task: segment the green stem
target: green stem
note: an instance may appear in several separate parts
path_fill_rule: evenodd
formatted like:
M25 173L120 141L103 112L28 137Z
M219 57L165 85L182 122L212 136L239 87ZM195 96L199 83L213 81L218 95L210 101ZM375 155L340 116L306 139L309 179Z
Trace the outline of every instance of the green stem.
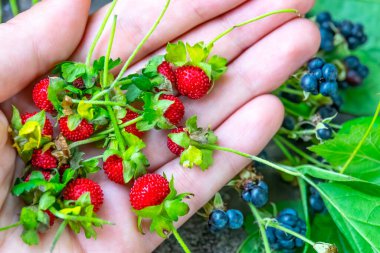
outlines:
M70 149L83 145L99 141L104 139L108 136L106 135L98 135L100 136L95 136L85 140L79 141L74 142L69 145L69 149Z
M270 12L264 14L251 19L235 25L226 30L214 38L208 45L208 47L212 47L213 44L223 37L231 32L235 29L246 25L265 18L272 15L284 13L294 13L299 14L299 11L294 9L284 9L282 10L278 10Z
M9 0L10 5L13 16L15 16L19 14L19 10L17 2L17 0Z
M107 108L113 128L115 132L116 139L117 139L120 151L124 152L126 147L125 141L123 136L122 135L119 127L118 122L115 115L113 110L111 106L107 106ZM106 94L105 97L106 101L109 100L109 94Z
M364 143L366 139L370 133L373 127L380 112L380 102L379 102L375 113L370 124L365 133L356 147L352 153L349 158L344 165L340 172L340 173L344 173L347 168L352 161L355 157L358 152Z
M111 14L115 7L118 0L113 0L113 1L107 12L99 29L91 45L88 53L86 59L86 65L89 66L91 65L91 59L95 48L103 32Z
M284 138L278 135L274 138L277 139L281 142L286 146L299 155L310 162L311 162L320 167L330 170L331 168L328 166L320 162L304 152L295 146Z
M292 235L295 237L300 239L314 247L315 243L315 242L296 232L282 226L278 223L268 219L266 220L262 220L263 225L275 228L279 230L281 230L288 234Z
M334 123L329 123L329 127L330 126L333 128L337 129L341 129L343 127L341 125L333 124Z
M308 205L307 186L305 180L300 177L298 178L298 182L300 190L302 203L305 220L306 228L306 237L310 238L311 232L310 216L309 215ZM307 252L309 245L306 245L304 249L304 252Z
M284 145L277 139L273 139L274 143L278 146L287 159L290 161L293 166L297 165L297 162L295 158L294 157Z
M53 207L50 207L49 210L52 213L57 217L64 220L71 221L88 222L101 224L114 225L111 222L97 218L82 216L77 216L64 214L60 212Z
M199 148L211 150L218 150L236 154L237 155L254 160L255 161L259 162L279 171L295 176L300 176L300 173L294 170L291 170L287 168L282 167L278 165L266 160L253 155L252 155L226 147L222 147L217 145L206 144L202 144L197 142L191 142L191 146L192 145Z
M4 231L12 228L17 227L21 225L21 222L19 221L15 223L5 227L0 228L0 231Z
M121 129L134 124L142 120L143 120L143 116L140 116L136 118L119 125L119 129ZM114 128L112 126L112 128L105 130L97 134L98 135L104 135L109 134L113 132L114 132Z
M94 159L102 159L103 157L103 155L97 155L99 156L95 156L87 159L82 162L84 162Z
M285 92L291 94L303 96L304 95L303 91L291 89L286 87L282 88L281 87L280 91Z
M172 230L172 232L178 242L182 248L185 253L191 253L190 249L188 247L181 237L176 228L173 225Z
M32 5L34 5L38 3L40 1L36 0L32 0Z
M96 101L92 100L86 100L72 99L71 102L75 104L83 103L86 104L99 105L103 105L107 106L108 105L113 106L117 106L124 107L134 112L141 114L142 112L141 110L137 109L130 105L124 102L107 101L97 100Z
M95 95L91 100L95 100L100 97L103 96L114 88L116 84L118 84L120 80L132 62L135 58L137 54L141 49L146 42L148 40L159 24L167 10L171 0L167 0L165 5L159 16L151 28L141 41L137 46L128 59L125 63L115 80L112 83L109 88L102 91Z
M56 233L51 246L50 248L50 252L52 253L53 252L56 245L60 237L64 231L68 222L66 220L64 221L63 221L56 232Z
M262 223L264 221L259 213L259 212L253 204L250 203L248 204L256 220L262 237L265 251L267 253L271 253L270 245L269 244L265 229Z

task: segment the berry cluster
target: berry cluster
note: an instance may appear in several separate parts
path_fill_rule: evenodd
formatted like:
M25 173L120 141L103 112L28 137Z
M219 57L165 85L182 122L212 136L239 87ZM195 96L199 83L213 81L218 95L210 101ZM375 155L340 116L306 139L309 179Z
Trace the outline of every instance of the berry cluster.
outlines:
M241 194L242 199L247 202L252 203L255 207L260 208L267 204L269 197L268 195L269 193L268 185L263 181L261 180L257 182L259 183L250 182L246 183L243 190Z
M368 77L369 73L369 71L368 67L362 64L359 59L355 56L351 55L352 56L348 56L343 59L343 63L345 67L346 76L345 80L341 81L338 83L340 88L355 87L360 86L363 82L364 79Z
M210 213L208 223L209 230L213 233L219 232L220 231L226 228L233 229L237 229L241 228L244 222L244 217L241 211L234 209L230 209L226 211L224 211L220 209L215 209Z
M267 227L266 232L271 248L275 250L281 250L288 253L295 252L296 249L304 246L304 241L298 238L294 237L294 236L283 231L272 227ZM306 231L306 227L305 223L298 215L297 211L293 209L288 208L281 211L277 217L277 220L280 225L288 229L298 233L305 236Z
M330 12L322 12L317 15L316 20L319 25L320 29L321 37L321 43L320 47L323 51L329 52L334 50L334 39L336 34L339 33L343 36L348 45L349 49L353 50L362 45L367 41L367 37L364 31L363 25L359 24L355 24L348 20L346 20L339 22L334 21L331 16Z
M314 212L319 213L324 212L326 209L325 205L322 198L321 198L320 194L315 188L311 187L309 187L310 192L309 201L310 206Z
M337 83L337 79L338 73L337 69L334 65L330 63L326 63L323 59L319 58L314 58L309 61L308 66L308 72L302 77L301 82L301 86L304 91L316 95L320 93L324 96L329 96L333 97L337 96L338 87Z

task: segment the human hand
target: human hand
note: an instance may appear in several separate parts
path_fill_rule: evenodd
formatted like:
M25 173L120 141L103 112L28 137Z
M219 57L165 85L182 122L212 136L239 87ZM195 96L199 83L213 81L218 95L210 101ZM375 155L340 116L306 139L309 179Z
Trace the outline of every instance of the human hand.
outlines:
M221 145L256 154L265 146L282 123L283 109L279 101L269 94L316 52L319 44L318 30L307 20L296 18L288 13L268 18L235 31L217 43L213 52L228 58L230 63L228 72L216 85L212 93L202 100L192 101L184 99L186 118L197 113L200 125L211 125L216 131ZM18 16L7 24L0 25L0 65L2 70L0 76L2 110L9 116L12 103L25 112L37 111L31 100L31 81L48 72L57 62L70 58L83 61L105 13L104 8L87 19L89 0L75 0L57 1L51 0L42 2L30 10ZM207 41L223 30L237 23L269 11L284 8L295 8L304 14L312 5L312 1L266 1L262 0L250 1L237 0L223 1L214 0L206 1L174 1L157 30L138 56L135 64L129 71L138 70L144 63L144 58L153 53L160 52L166 43L177 38L190 42ZM130 208L127 187L111 183L102 172L93 177L102 186L105 196L104 204L98 214L101 218L114 222L116 226L107 226L98 231L98 240L88 240L82 235L77 236L67 230L62 235L55 252L150 252L163 240L154 234L141 235L136 228L136 219ZM188 201L191 212L177 223L182 224L214 195L224 185L247 164L248 160L229 154L215 153L215 165L207 171L183 169L172 155L162 147L167 141L163 132L152 132L144 137L147 144L145 152L151 164L149 170L175 176L177 192L192 192L196 196ZM115 43L111 57L126 59L154 21L164 1L144 1L126 0L117 4L116 11L119 17ZM19 201L8 193L17 168L22 166L20 162L15 163L15 154L8 137L6 116L0 115L0 205L0 227L8 225L18 219ZM39 246L29 247L20 241L21 228L0 233L0 252L48 252L54 233L48 233L43 236ZM108 39L108 29L101 39L94 56L104 55ZM57 230L57 223L51 230Z

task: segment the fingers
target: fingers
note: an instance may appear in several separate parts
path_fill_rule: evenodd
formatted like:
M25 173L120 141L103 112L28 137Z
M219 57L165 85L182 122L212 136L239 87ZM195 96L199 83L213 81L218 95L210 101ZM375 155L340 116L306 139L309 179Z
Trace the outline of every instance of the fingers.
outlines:
M185 119L195 114L199 116L199 124L205 126L210 125L215 128L220 124L230 115L254 97L271 91L277 87L282 83L316 52L319 44L319 32L311 22L301 19L297 19L291 21L280 27L262 39L246 51L230 65L226 75L221 80L217 81L212 92L203 99L195 101L186 99L183 99L186 110ZM174 157L168 152L161 151L158 156L156 150L162 150L162 146L166 144L166 137L164 133L158 133L154 132L147 137L147 147L146 152L151 163L151 168L154 169L161 165L169 159Z
M1 102L14 95L36 78L44 74L58 62L67 59L72 53L80 41L86 24L90 2L89 0L67 0L65 1L43 1L28 11L22 13L7 23L0 25L0 56L0 65L2 70L0 73L0 86L2 91L0 94L0 102Z
M168 42L200 24L232 9L247 0L234 0L224 1L212 0L206 1L200 0L184 1L172 0L168 10L165 16L159 25L156 31L144 47L141 54L136 58L140 58L159 48ZM164 6L165 0L155 0L141 1L136 4L136 1L128 0L122 0L116 5L114 13L118 15L118 23L114 46L112 52L114 58L120 57L125 60L131 53L153 24L155 20ZM85 37L77 51L73 57L76 60L84 60L88 50L108 7L107 6L94 14L91 18L86 31ZM100 40L97 48L94 53L94 57L98 57L104 55L109 36L110 26L108 27Z

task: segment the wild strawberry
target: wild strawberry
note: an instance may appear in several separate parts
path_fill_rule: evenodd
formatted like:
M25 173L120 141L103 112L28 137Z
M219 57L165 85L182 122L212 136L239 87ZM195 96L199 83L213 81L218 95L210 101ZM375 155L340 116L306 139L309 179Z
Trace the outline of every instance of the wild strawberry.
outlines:
M85 86L83 78L80 77L80 78L75 79L73 82L73 84L76 88L81 89L85 88Z
M167 146L172 153L178 156L182 155L181 154L184 150L185 149L174 142L168 137L167 138ZM184 128L183 127L179 127L179 128L174 129L169 133L178 133L185 132Z
M157 68L157 72L161 74L167 78L173 85L176 83L176 77L174 72L169 62L165 61L163 61Z
M63 136L67 139L71 141L78 141L83 140L88 138L93 134L94 130L93 125L89 123L86 119L82 119L82 120L79 125L75 129L71 131L68 127L67 122L68 124L68 117L66 116L59 119L59 127Z
M47 118L45 118L45 122L44 126L42 130L42 135L48 136L52 137L53 133L53 127L49 119ZM28 119L36 114L36 112L32 113L25 113L21 115L22 124L26 124L25 123L27 120Z
M35 104L39 109L44 110L49 113L54 113L56 112L54 107L52 103L48 100L48 91L47 91L49 84L50 83L49 78L44 78L46 79L43 79L34 86L32 94L32 97Z
M193 66L185 66L178 68L175 72L177 84L177 88L179 93L192 99L199 99L206 95L209 90L210 90L211 86L211 82L209 78L206 74L201 68Z
M106 161L103 163L103 167L104 171L110 180L119 184L124 184L123 169L123 159L116 155L111 155L113 156L108 157Z
M51 177L51 175L50 171L41 171L41 172L47 182ZM28 174L24 181L27 182L30 180L31 173L29 174Z
M40 149L33 151L31 162L32 166L43 169L53 169L57 167L58 163L58 162L57 158L52 155L51 150L47 150L44 152Z
M178 98L172 95L168 95L164 94L160 97L160 100L167 100L174 101L174 103L170 105L164 114L164 116L171 124L176 125L180 123L183 117L185 112L185 108L181 100Z
M169 183L163 176L156 174L146 174L135 181L133 186L130 191L130 202L132 207L136 210L140 210L146 207L158 205L162 203L162 202L170 192Z
M144 134L144 132L139 131L136 126L136 122L135 124L130 125L126 127L125 126L125 131L133 134L140 138L142 138ZM140 115L134 112L129 110L127 110L127 114L126 115L122 120L123 123L127 122L136 118Z
M52 213L48 210L43 211L49 216L49 225L52 226L54 225L55 219L56 218L53 213Z
M100 186L100 185L93 181L89 179L85 178L77 178L69 183L66 187L63 192L63 198L66 200L76 200L81 197L84 193L89 192L91 201L91 203L94 207L94 212L98 211L101 207L103 203L104 196L103 191Z

